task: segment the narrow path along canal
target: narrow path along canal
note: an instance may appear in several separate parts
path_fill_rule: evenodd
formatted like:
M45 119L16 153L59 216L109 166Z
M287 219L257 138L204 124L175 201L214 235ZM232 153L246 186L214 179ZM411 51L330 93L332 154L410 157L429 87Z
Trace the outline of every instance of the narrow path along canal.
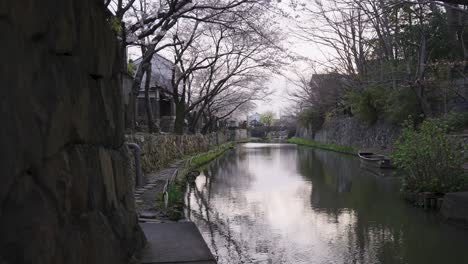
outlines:
M242 145L211 163L188 189L186 195L187 215L199 228L213 253L221 264L256 263L392 263L426 264L435 263L468 263L468 231L442 223L435 213L429 213L405 203L399 196L399 179L361 169L359 160L349 155L285 144L263 144L249 143Z

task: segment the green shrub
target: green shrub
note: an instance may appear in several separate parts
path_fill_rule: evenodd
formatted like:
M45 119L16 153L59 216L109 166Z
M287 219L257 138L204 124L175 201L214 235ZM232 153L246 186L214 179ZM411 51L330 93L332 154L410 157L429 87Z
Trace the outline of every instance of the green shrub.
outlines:
M357 117L366 122L370 124L374 124L384 113L386 104L386 89L380 86L374 86L366 89L360 92L356 91L352 91L347 94L347 100L351 107L352 111Z
M332 121L335 117L335 113L331 111L329 111L325 113L324 116L324 123L327 123Z
M121 21L117 18L118 17L113 16L109 19L109 24L111 28L116 34L120 34L122 31Z
M439 121L445 125L448 128L449 132L461 131L462 130L466 128L468 128L468 113L455 112L451 112L446 115L446 116L439 119Z
M422 111L418 102L417 96L411 88L404 86L394 90L390 90L386 99L385 108L385 115L388 120L398 125L402 123L409 118L413 116L413 121L418 122L418 123L422 121Z
M183 200L183 194L181 186L177 183L173 182L175 183L170 184L170 185L168 189L168 206L173 206L179 203Z
M317 131L321 129L323 125L325 119L323 113L311 108L307 108L309 109L304 110L298 114L297 119L297 120L299 124L305 127L311 126L311 127L313 131Z
M223 145L209 152L196 156L191 160L190 169L195 169L200 167L210 162L221 155L229 149L233 149L236 145L233 143L230 143Z
M397 89L387 88L380 86L371 86L360 92L356 91L352 91L347 94L347 102L351 107L353 113L360 119L372 125L379 119L384 119L396 124L400 124L412 116L414 121L418 122L422 121L421 116L422 112L416 96L413 90L406 86L397 87Z
M135 74L136 68L132 60L131 59L128 63L127 68L128 73L132 76L136 75Z
M433 192L442 193L460 190L466 188L466 183L465 178L462 174L461 165L463 160L462 153L457 147L457 144L447 135L447 126L438 124L435 120L426 120L421 125L419 129L415 128L413 122L407 122L400 137L396 142L393 157L397 166L405 171L404 183L403 188L405 191L418 192Z
M344 153L351 154L355 154L357 153L357 149L349 146L345 146L334 144L329 144L321 143L316 141L300 138L292 138L287 140L288 143L317 148L334 151Z

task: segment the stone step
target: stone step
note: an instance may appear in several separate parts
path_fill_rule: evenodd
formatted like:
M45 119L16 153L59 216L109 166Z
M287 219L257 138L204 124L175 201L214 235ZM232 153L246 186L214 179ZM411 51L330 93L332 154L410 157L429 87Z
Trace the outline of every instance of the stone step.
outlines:
M217 264L213 256L195 224L191 222L179 222L177 223L139 223L147 239L147 246L144 248L141 261L142 264L169 263Z
M140 219L141 218L150 219L155 219L157 215L155 212L149 211L144 211L139 214Z
M140 218L138 218L138 221L141 223L147 223L156 224L163 223L163 221L156 219Z

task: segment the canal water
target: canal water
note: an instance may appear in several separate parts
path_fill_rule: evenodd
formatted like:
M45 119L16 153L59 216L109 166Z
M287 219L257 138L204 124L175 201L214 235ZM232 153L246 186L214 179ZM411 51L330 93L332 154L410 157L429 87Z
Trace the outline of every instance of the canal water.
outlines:
M292 263L326 264L331 263L368 263L449 264L468 263L468 231L441 223L437 215L408 205L399 196L399 178L360 168L359 159L348 155L285 144L263 144L249 143L241 145L210 164L188 189L186 194L187 216L195 222L219 263Z

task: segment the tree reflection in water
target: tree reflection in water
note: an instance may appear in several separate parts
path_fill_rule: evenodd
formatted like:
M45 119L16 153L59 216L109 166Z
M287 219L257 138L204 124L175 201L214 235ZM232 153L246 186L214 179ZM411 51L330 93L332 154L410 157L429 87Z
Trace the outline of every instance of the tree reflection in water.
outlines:
M248 144L221 157L204 170L193 185L187 187L187 214L198 226L220 263L417 263L468 263L468 254L464 248L468 241L468 232L439 223L437 216L408 206L398 197L399 179L395 177L383 177L360 168L359 160L353 157L330 152L286 145L257 145Z

